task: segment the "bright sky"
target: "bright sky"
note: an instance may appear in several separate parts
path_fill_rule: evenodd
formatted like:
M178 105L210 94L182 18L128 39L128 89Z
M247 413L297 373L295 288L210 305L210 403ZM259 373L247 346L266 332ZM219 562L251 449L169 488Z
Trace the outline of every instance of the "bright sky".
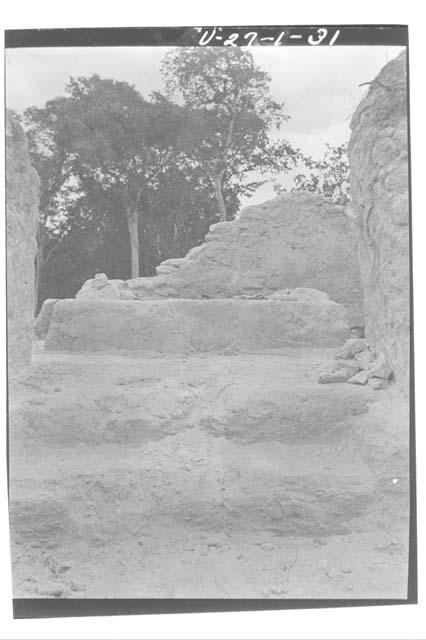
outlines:
M402 47L361 46L307 47L253 47L251 50L258 64L272 75L271 93L276 100L285 102L287 113L292 117L282 128L281 135L296 146L315 157L321 157L325 143L337 144L348 141L350 118L366 89L358 84L371 81L384 65L400 53ZM43 106L47 100L62 94L69 77L97 73L101 76L132 83L146 99L153 90L164 90L159 66L167 50L162 47L83 47L79 48L39 48L6 50L6 106L20 112L28 106ZM275 196L271 184L266 184L250 198L250 204L262 202Z

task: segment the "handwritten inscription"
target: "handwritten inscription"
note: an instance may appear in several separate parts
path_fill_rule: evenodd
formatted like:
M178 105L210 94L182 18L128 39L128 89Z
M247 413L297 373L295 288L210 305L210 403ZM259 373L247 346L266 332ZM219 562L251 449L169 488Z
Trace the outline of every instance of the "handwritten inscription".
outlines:
M329 32L328 28L322 27L318 28L308 35L299 34L288 31L281 31L275 36L262 36L256 31L252 31L241 33L237 31L225 36L221 27L215 27L208 29L197 29L200 35L199 42L199 46L205 46L213 44L222 44L226 46L236 47L241 46L249 46L265 44L270 44L274 46L283 46L290 40L303 40L306 38L307 45L315 46L322 44L334 45L339 37L340 31L339 29Z

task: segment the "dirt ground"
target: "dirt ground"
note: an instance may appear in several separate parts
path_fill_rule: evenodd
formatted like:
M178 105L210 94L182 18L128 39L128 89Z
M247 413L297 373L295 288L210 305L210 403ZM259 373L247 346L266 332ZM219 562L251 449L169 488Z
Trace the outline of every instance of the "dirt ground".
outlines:
M10 496L14 597L131 598L405 598L407 589L408 517L408 470L397 466L409 427L399 423L391 428L407 432L391 451L384 419L373 443L369 415L394 415L392 391L379 391L347 384L319 385L315 378L333 352L326 349L292 349L261 353L228 353L144 357L130 353L72 354L45 352L39 343L29 370L10 381ZM382 402L389 412L379 411Z

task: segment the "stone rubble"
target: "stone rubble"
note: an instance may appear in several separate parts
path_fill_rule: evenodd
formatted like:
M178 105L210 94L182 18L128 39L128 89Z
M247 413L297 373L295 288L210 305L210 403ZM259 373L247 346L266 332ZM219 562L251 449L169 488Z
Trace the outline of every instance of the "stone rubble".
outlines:
M345 344L336 351L334 361L329 366L319 373L318 382L322 384L331 383L346 382L359 385L367 385L367 382L374 390L381 390L387 388L390 380L393 376L393 372L383 353L376 354L370 347L364 338L351 338L345 342Z
M126 281L119 279L115 279L109 280L106 274L102 273L97 273L94 278L86 281L76 295L76 299L89 299L104 298L116 300L134 300L136 297L127 287Z

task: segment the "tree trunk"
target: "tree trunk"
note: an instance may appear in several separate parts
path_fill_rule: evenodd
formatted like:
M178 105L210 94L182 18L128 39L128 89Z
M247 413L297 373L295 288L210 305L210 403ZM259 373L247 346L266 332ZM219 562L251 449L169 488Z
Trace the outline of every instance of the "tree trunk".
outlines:
M222 184L227 162L227 154L232 145L235 122L235 117L236 115L235 108L237 97L236 95L234 103L232 106L230 118L226 140L224 144L220 158L218 158L215 164L214 179L213 178L215 192L215 196L217 201L221 221L227 221L227 213L222 191Z
M44 261L45 238L44 227L44 222L40 221L39 226L37 232L37 251L35 259L35 279L34 302L34 316L36 316L38 311L40 296L41 274Z
M219 211L220 219L222 221L227 221L227 214L226 207L223 196L222 191L222 181L223 175L214 175L214 183L215 195Z
M128 210L127 215L128 228L130 237L131 257L131 278L135 278L139 277L140 273L139 260L139 243L138 220L138 215L136 211Z

